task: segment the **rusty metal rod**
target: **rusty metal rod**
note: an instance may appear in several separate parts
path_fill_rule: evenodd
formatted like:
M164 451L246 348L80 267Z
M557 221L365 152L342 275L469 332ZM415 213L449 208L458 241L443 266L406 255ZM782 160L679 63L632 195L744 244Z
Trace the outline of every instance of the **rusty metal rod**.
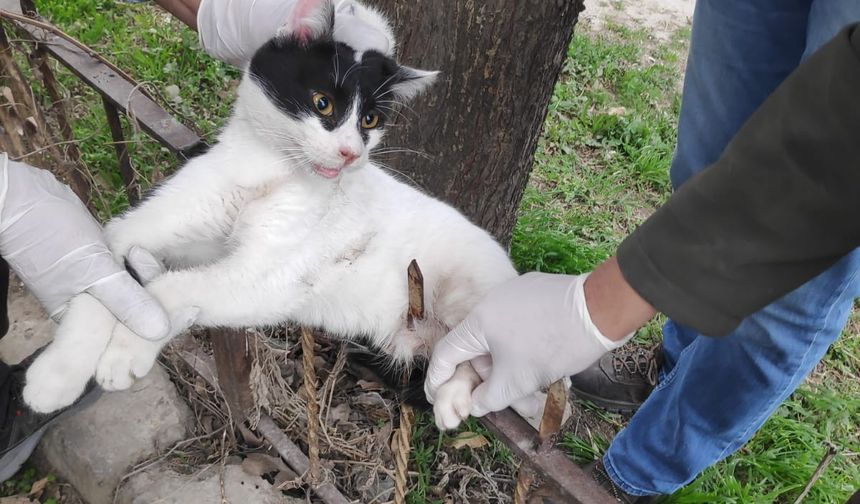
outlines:
M280 429L268 415L262 413L256 428L262 435L278 452L290 467L298 474L306 474L310 469L310 461L305 455ZM326 481L312 486L312 490L327 504L348 504L352 501L346 499L331 482Z
M26 32L52 56L98 93L106 100L123 112L133 115L135 121L151 136L173 152L177 154L192 148L200 141L199 135L178 121L145 93L139 84L119 71L65 38L33 24L34 22L47 25L44 21L30 19L23 16L14 16L4 11L4 17L9 17L21 22L19 27Z
M135 172L132 166L124 136L123 130L117 107L103 97L103 104L107 120L111 133L118 162L120 174L123 181L125 190L130 204L133 205L140 199L140 189Z
M489 414L479 420L482 424L505 443L522 462L529 465L538 476L542 478L555 489L565 504L616 504L615 500L602 490L599 485L561 451L555 448L542 450L538 450L538 436L534 428L512 410L508 409Z
M262 413L257 425L257 430L278 452L290 468L298 474L306 474L310 468L310 463L308 458L297 445L292 442L280 429L269 415ZM210 386L219 387L214 371L217 367L213 358L207 355L199 348L192 351L183 351L179 352L180 357L206 381ZM330 482L324 482L310 488L327 504L347 504L351 502Z

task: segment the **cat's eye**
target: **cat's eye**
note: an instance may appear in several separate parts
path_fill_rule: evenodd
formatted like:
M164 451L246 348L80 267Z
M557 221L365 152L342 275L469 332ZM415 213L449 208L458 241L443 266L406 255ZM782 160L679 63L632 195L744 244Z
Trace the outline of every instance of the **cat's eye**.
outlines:
M379 123L379 116L374 112L369 112L362 117L361 122L361 127L365 129L373 129L377 127Z
M321 93L315 92L312 97L313 103L318 113L323 116L328 116L332 115L333 111L333 106L332 102L328 97Z

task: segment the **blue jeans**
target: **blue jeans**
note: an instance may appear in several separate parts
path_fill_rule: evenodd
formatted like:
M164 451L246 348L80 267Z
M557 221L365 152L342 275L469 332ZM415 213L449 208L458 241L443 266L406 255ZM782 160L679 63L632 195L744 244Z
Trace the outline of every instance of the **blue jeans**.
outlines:
M733 333L721 339L709 338L670 320L663 328L665 361L657 387L623 431L616 436L603 459L607 472L618 486L632 495L670 494L694 479L700 472L738 450L806 377L841 333L855 297L860 296L860 248L816 278L746 319ZM683 92L677 147L669 175L675 188L716 160L743 122L803 59L832 38L843 26L860 19L860 3L856 0L699 0L694 14L691 46Z

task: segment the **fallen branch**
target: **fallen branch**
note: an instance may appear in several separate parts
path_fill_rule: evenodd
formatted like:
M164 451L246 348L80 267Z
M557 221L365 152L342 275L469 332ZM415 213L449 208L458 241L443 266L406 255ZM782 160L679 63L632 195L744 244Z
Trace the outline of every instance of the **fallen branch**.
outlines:
M809 481L802 492L793 503L795 504L801 504L816 482L824 472L837 454L837 450L835 446L828 444L826 453L821 461L811 476Z

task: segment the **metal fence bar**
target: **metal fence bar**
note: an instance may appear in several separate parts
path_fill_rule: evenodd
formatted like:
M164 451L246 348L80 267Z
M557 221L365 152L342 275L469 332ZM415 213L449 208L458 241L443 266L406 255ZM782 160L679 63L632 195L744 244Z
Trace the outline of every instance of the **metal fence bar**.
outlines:
M178 121L139 89L139 85L124 78L93 56L61 37L38 27L20 23L20 28L27 33L49 53L97 92L108 102L131 117L151 136L173 152L178 153L191 149L201 141L196 133Z
M558 493L558 504L615 504L615 500L603 491L591 477L575 464L561 451L551 446L539 446L537 431L510 408L500 412L491 413L480 419L482 424L505 443L523 463L527 464Z
M111 133L119 167L120 174L124 184L126 193L130 204L134 206L140 198L140 188L128 152L127 144L124 138L123 130L118 111L116 106L103 97L103 104L107 120Z

